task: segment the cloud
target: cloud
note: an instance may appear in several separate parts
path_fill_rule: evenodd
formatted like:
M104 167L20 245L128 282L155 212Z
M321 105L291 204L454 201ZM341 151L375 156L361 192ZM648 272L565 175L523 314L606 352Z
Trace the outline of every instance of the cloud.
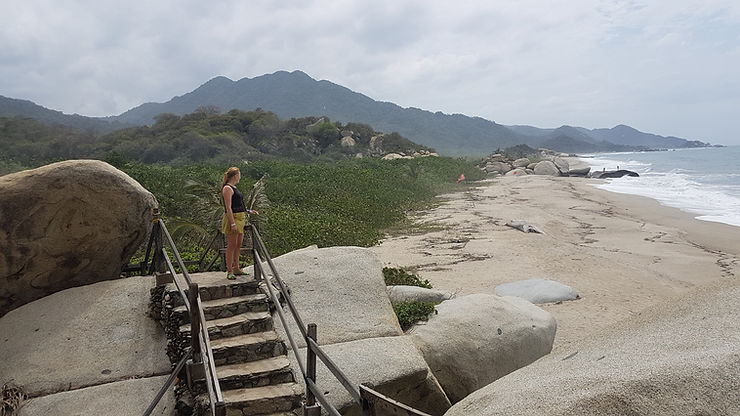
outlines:
M531 124L550 128L563 124L604 127L625 123L650 132L694 138L710 130L714 142L738 140L731 136L731 106L737 108L740 84L740 3L728 0L677 0L670 2L619 0L573 0L567 3L544 0L450 2L435 0L353 2L309 1L235 1L208 2L166 0L155 2L73 1L29 0L5 6L0 22L0 95L29 99L51 108L89 115L114 115L147 101L165 101L189 91L218 74L236 80L281 70L299 69L318 79L326 79L379 100L436 111L476 115L507 124Z

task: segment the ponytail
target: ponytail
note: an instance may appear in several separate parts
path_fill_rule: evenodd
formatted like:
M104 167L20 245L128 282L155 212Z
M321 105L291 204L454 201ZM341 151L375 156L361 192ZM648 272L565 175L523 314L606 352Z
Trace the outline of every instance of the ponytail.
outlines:
M222 188L226 185L228 181L238 173L239 173L239 169L236 167L230 167L224 174L222 182Z

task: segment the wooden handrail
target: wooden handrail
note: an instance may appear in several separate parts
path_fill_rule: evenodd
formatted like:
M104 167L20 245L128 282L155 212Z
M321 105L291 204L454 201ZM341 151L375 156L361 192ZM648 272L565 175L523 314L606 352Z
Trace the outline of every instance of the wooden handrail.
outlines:
M409 406L405 405L363 385L358 389L316 342L316 324L311 324L306 328L289 294L255 225L250 223L252 241L255 276L257 280L264 279L271 301L275 304L278 315L282 323L306 384L308 406L313 405L313 399L319 402L326 412L334 416L340 416L338 410L330 404L315 382L315 357L319 358L350 395L354 401L360 405L364 414L375 414L375 405L368 400L379 403L394 414L414 416L431 416ZM259 252L263 253L266 261L296 323L307 345L307 369L298 353L296 344L288 326L278 298L273 292L270 280L264 272L262 266L263 262Z
M159 260L163 260L172 276L173 281L179 293L183 300L191 322L191 342L190 351L199 353L196 361L203 364L210 405L211 415L216 416L225 416L225 408L221 389L215 367L208 331L197 284L193 283L185 265L164 222L158 216L156 211L154 224L152 231L152 239L160 250L155 250L153 265ZM187 296L178 281L174 266L164 246L158 240L158 236L154 234L160 232L159 236L164 235L174 255L178 265L187 284L190 296Z
M182 369L186 362L193 352L192 348L189 347L174 369L165 383L159 391L148 407L145 411L143 416L150 416L165 393L168 388L172 385L178 374Z

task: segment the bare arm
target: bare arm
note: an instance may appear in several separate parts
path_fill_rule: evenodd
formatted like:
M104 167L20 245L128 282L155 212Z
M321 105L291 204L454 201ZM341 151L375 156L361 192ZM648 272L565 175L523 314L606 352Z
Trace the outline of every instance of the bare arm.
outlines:
M231 205L231 200L234 193L233 189L229 186L224 186L222 189L222 195L224 202L226 213L228 219L232 230L236 230L236 226L234 217Z

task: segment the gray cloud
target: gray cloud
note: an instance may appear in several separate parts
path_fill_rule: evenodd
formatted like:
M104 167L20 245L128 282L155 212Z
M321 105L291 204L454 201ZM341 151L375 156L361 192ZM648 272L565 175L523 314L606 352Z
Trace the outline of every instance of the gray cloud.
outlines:
M524 0L515 2L377 1L370 2L292 1L244 1L72 2L29 0L5 6L0 22L0 94L30 100L60 111L90 115L118 114L146 101L165 101L189 91L218 74L237 79L297 68L318 79L326 79L377 99L430 110L481 116L505 124L529 124L547 128L565 124L607 128L624 122L647 132L740 145L732 125L740 97L740 4L732 0L676 0L668 3L630 0L574 0L567 2Z

